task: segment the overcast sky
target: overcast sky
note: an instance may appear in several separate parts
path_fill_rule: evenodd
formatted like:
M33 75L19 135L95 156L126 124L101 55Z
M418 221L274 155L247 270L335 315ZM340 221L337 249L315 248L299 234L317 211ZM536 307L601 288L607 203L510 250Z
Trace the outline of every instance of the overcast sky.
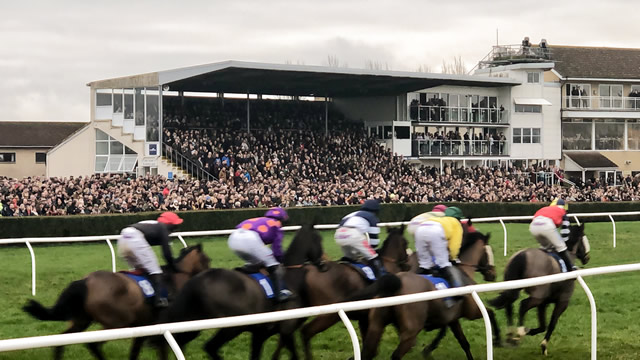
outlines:
M434 72L440 72L442 61L461 56L469 69L488 53L496 41L497 28L500 44L518 44L525 35L534 43L545 37L550 44L581 45L640 48L637 26L640 22L640 13L637 1L625 0L590 1L449 0L383 1L374 0L362 1L335 0L203 1L33 1L1 1L0 10L0 120L89 120L89 91L86 83L95 80L226 60L238 60L315 65L326 65L329 54L353 68L364 68L367 60L387 64L393 70L414 71L425 64Z

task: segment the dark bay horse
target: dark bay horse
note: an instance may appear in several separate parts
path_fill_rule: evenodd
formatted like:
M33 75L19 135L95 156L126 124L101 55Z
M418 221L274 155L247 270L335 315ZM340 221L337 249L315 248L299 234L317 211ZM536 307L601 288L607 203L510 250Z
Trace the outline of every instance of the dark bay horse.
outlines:
M328 261L322 270L316 267L307 266L304 284L303 299L305 306L317 306L335 303L351 299L351 296L367 287L369 283L350 264ZM404 226L395 228L389 228L387 237L378 252L386 270L391 273L395 273L409 269L407 251L407 241L404 237ZM337 314L320 315L302 327L302 333L306 359L312 359L311 346L311 340L313 336L329 328L340 320ZM349 313L350 318L359 321L360 329L363 335L366 331L368 320L367 311ZM280 348L279 345L273 357L278 359ZM301 319L299 324L305 320Z
M251 314L296 308L301 306L299 287L303 280L306 269L302 266L306 261L318 265L322 259L321 235L310 225L305 225L297 233L286 252L283 264L286 268L285 280L287 287L293 291L296 296L287 302L279 304L265 296L264 290L258 282L243 272L227 269L211 269L203 272L187 282L173 303L161 317L161 323L216 318ZM297 319L281 322L220 329L205 345L205 351L214 359L222 359L218 352L222 346L247 330L252 334L250 359L259 359L263 344L270 336L280 333L281 341L291 352L293 359L297 359L293 335L297 325ZM175 334L176 342L182 347L198 336L199 332ZM167 355L166 343L162 342L161 348L161 358L166 359Z
M443 299L436 299L426 302L407 304L392 307L372 309L369 313L369 326L363 344L363 359L371 359L375 357L382 334L386 325L394 324L398 330L400 342L392 355L392 359L401 359L415 344L417 335L424 329L428 331L439 329L437 336L422 352L425 357L429 356L436 348L446 333L446 327L450 328L463 349L468 359L473 359L468 342L459 323L459 319L464 318L471 320L480 319L482 315L471 295L465 295L450 308L446 306ZM455 266L461 271L466 285L475 284L474 274L477 270L482 273L486 281L495 281L496 275L493 259L493 252L488 243L489 235L484 235L478 232L465 233L459 257L461 262ZM382 289L381 295L386 296L410 294L436 290L434 284L419 275L411 272L403 272L396 275L401 281L401 289L388 291ZM489 314L494 334L494 343L500 342L500 336L494 314L491 310Z
M529 297L520 302L518 328L513 330L513 304L518 298L521 289L508 290L503 292L496 298L488 303L497 309L505 308L509 327L508 340L516 345L524 335L536 335L546 330L546 334L541 344L542 354L547 354L548 343L560 316L567 308L575 287L575 280L566 281L526 288ZM506 266L504 276L504 281L530 278L554 274L562 272L560 266L556 260L542 249L531 248L519 251L510 258ZM571 226L569 239L566 243L572 260L579 258L582 263L586 265L590 259L589 253L590 247L588 239L584 234L584 224ZM524 319L527 311L537 306L539 324L538 328L527 330L524 326ZM546 308L551 303L555 304L553 312L547 330L546 321Z
M96 271L88 275L83 279L72 282L61 294L53 308L47 308L34 300L30 300L22 309L37 319L48 321L70 321L71 325L64 333L80 332L86 330L92 322L98 322L106 329L146 325L153 323L158 314L146 300L140 288L135 281L123 274L106 271ZM166 284L172 284L175 289L180 289L192 277L208 268L210 260L204 252L200 244L182 249L179 256L176 260L177 273L165 272ZM131 351L131 358L136 359L145 338L135 338ZM96 358L104 359L100 347L100 343L92 343L87 345L89 349ZM55 348L54 359L61 359L63 354L63 346Z

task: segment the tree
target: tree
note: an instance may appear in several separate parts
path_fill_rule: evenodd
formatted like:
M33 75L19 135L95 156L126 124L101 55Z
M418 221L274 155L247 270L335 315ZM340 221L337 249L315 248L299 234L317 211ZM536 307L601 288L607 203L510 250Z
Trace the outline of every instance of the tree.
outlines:
M464 62L459 54L458 56L453 58L452 62L450 63L443 59L441 70L442 73L447 74L467 74L467 70Z
M365 61L365 67L366 69L377 70L388 70L386 71L392 70L387 62L382 63L381 61L377 60L370 60L370 59Z
M433 72L433 71L430 65L426 64L422 64L420 65L419 65L416 71L418 72L429 73Z
M341 63L339 59L336 55L330 55L332 54L328 55L327 56L327 62L329 67L348 67L348 64L346 63Z

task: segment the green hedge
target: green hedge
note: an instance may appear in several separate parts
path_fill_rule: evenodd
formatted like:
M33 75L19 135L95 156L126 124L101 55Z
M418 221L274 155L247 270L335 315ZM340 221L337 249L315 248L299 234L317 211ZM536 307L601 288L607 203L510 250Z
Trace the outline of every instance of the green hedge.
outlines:
M140 213L138 214L122 214L51 217L0 218L1 238L24 237L102 235L118 234L120 230L128 225L142 220L155 219L159 213ZM195 211L178 213L186 220L179 230L185 231L229 229L245 219L260 216L264 213L265 209L238 209L234 210ZM451 206L455 205L460 207L469 218L481 217L531 215L544 204L538 203L447 203ZM337 223L345 214L357 210L359 206L334 206L330 207L308 207L287 209L290 215L290 224L302 224L307 223L326 224ZM430 210L434 204L412 203L410 204L383 204L380 215L381 221L398 221L407 220L420 213ZM570 212L607 212L640 211L640 202L601 202L597 203L570 203ZM609 221L607 217L584 219L590 221Z

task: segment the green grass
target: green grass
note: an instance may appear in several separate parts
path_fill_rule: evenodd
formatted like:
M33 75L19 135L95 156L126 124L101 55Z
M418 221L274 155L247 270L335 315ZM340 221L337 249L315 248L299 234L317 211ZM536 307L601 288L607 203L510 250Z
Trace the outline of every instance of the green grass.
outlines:
M600 359L637 359L640 353L640 325L636 320L639 314L638 307L637 285L640 273L622 274L590 277L586 279L595 297L598 308L598 354ZM32 319L21 310L21 306L31 297L30 258L26 247L2 247L0 259L3 265L3 272L0 276L2 289L0 297L0 338L4 339L61 333L68 324L57 322L43 322ZM51 306L66 285L92 271L112 268L108 246L104 243L90 244L39 246L34 247L37 260L37 300ZM550 343L549 359L588 359L590 352L590 314L588 301L581 287L577 286L570 307L561 318ZM635 238L640 226L630 222L617 223L618 248L612 249L611 223L590 223L586 230L592 245L592 260L588 267L593 267L637 262L640 245ZM314 338L313 351L316 359L346 359L352 355L351 342L343 325L339 324ZM212 266L228 268L242 264L227 248L224 238L198 239L202 242L206 252L212 259ZM543 335L523 339L520 348L495 348L495 359L540 359L539 345ZM463 320L462 324L476 359L486 358L484 325L482 320L472 321ZM526 224L509 224L509 255L524 247L534 247L537 243L529 236ZM501 275L508 257L503 257L502 230L499 224L478 224L479 231L493 233L492 242L498 271ZM449 332L434 354L434 359L464 359L464 353ZM248 355L248 335L243 335L222 348L224 359L246 359ZM0 359L42 359L51 357L51 348L0 353ZM103 348L109 359L126 359L131 340L107 342ZM203 344L215 331L210 329L185 348L187 359L208 359L201 349ZM390 327L386 332L381 343L379 359L389 358L397 343L396 331ZM404 358L421 359L420 350L436 335L421 333L415 348ZM82 345L67 346L66 358L80 359L91 358L87 349ZM325 250L334 260L341 253L333 241L331 232L323 232ZM269 358L275 346L275 337L267 341L262 358ZM527 326L534 328L538 321L532 310L527 317ZM155 359L155 351L145 347L141 359ZM504 312L498 312L498 320L504 333L505 327ZM125 269L126 265L119 260L118 269ZM175 241L174 247L176 254L181 244ZM495 293L481 295L485 299L493 297ZM191 244L196 239L186 239Z

